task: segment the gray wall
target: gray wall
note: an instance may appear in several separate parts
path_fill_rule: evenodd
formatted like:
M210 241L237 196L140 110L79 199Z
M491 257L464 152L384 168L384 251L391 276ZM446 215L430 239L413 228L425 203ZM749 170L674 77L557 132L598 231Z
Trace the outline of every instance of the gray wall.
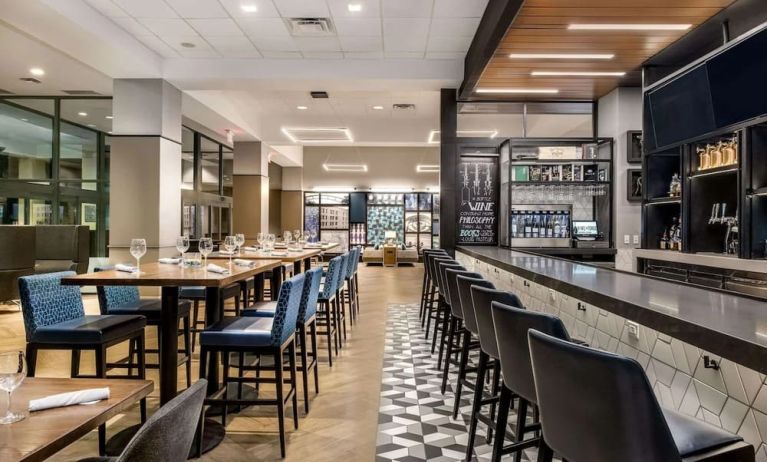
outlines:
M640 246L633 244L634 235L640 235L641 229L641 204L627 201L627 183L628 179L627 168L641 168L641 164L630 164L626 163L627 153L627 130L642 130L642 95L641 88L635 87L619 87L599 100L598 127L598 137L611 137L615 139L614 162L614 168L615 240L618 251L616 258L616 268L628 270L633 270L633 258L631 250ZM624 244L624 235L630 235L630 244Z

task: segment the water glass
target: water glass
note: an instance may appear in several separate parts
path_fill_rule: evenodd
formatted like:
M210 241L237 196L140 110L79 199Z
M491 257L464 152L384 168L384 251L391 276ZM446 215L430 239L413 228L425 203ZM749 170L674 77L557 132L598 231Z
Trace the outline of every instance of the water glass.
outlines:
M26 416L25 412L14 413L12 407L12 394L15 389L20 386L26 376L26 363L24 354L20 351L13 351L11 352L0 353L0 390L7 392L7 409L5 414L0 417L0 424L9 424L23 420Z
M223 245L229 256L229 263L231 267L232 262L232 258L234 251L237 247L237 237L229 235L231 236L226 236L224 240Z
M263 248L264 243L266 235L264 234L266 233L259 232L257 235L257 242L260 248Z
M190 246L190 241L188 236L181 236L176 238L176 247L180 254L182 260L183 262L184 255L188 250Z
M235 235L237 245L238 255L241 255L241 248L244 244L245 242L245 238L244 234L240 233L239 233Z
M146 240L141 238L131 239L130 249L130 253L136 260L136 275L140 275L140 258L146 254L147 249Z
M200 253L203 257L205 267L207 267L207 257L213 250L213 243L212 238L207 237L205 238L201 238L199 244L199 249Z

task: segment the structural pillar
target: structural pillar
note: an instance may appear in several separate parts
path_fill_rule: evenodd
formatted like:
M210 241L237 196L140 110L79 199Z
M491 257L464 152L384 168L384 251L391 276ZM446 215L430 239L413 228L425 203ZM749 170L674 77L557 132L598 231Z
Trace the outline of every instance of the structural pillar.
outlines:
M234 232L244 234L247 240L255 240L259 232L269 232L269 206L268 147L259 141L253 142L235 142L234 147L233 190L233 220Z
M181 91L162 79L116 79L114 83L113 96L113 130L111 142L110 173L110 219L109 237L110 259L115 262L134 260L128 251L132 238L145 238L147 243L146 261L175 253L175 239L181 232L181 137L182 121L181 104L182 96Z
M303 212L304 208L303 189L303 167L283 167L282 187L281 214L282 225L281 229L286 230L305 230L304 225Z

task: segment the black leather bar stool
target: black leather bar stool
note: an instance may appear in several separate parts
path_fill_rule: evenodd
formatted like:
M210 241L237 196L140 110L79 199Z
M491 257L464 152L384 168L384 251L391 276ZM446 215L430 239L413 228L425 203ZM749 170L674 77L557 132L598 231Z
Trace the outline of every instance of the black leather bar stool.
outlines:
M446 349L441 389L442 394L446 393L447 385L447 380L451 363L454 362L453 356L462 352L460 343L465 329L463 325L463 318L464 318L457 286L457 275L473 278L481 278L481 274L467 271L461 267L459 268L449 268L445 269L444 275L446 290L450 308L449 321L447 332L445 349Z
M523 306L518 297L512 293L485 287L472 286L471 291L475 318L477 324L480 349L477 371L477 378L475 386L467 447L467 460L471 459L474 448L477 424L480 420L488 426L486 441L491 442L494 426L496 405L499 400L500 386L500 364L498 360L498 347L496 341L491 309L491 302L499 302L509 305L519 307ZM491 394L489 398L484 398L484 382L491 365L493 374ZM490 405L490 412L489 419L481 413L484 405Z
M429 273L432 284L432 292L430 298L430 302L428 307L426 316L425 337L428 341L432 321L438 324L439 319L441 319L440 312L441 307L439 295L439 278L437 270L437 263L444 261L455 262L453 258L446 254L444 255L439 255L429 259Z
M571 341L566 328L558 317L545 313L530 311L496 302L492 302L491 309L503 380L495 429L496 437L493 448L492 461L497 462L506 454L515 454L515 462L520 462L523 449L539 445L540 448L544 444L541 438L535 437L524 440L524 433L539 430L541 425L536 422L531 425L526 424L528 406L538 406L531 364L527 333L530 328L567 341ZM504 447L504 434L508 418L509 409L514 395L518 395L519 401L514 438L514 443Z
M660 406L642 367L638 362L630 358L565 341L531 329L528 334L532 366L543 434L548 447L539 452L539 461L550 462L554 451L570 462L632 462L717 461L754 462L754 447L743 442L742 438L702 421Z
M453 259L452 261L441 261L437 263L437 275L439 282L439 301L440 303L438 312L440 316L438 320L435 324L434 335L432 339L432 354L437 341L437 332L440 332L438 364L441 364L443 356L447 333L450 321L451 311L449 304L445 274L446 269L450 268L454 269L465 270L465 268Z
M476 367L470 367L468 363L469 356L471 351L479 349L478 330L475 317L471 290L472 285L489 288L495 288L492 283L480 277L474 278L460 275L456 277L456 283L463 313L464 313L464 324L465 330L462 341L459 363L458 380L453 409L453 418L457 419L459 411L460 399L463 390L463 386L468 386L470 390L474 390L474 383L470 383L466 378L468 373L477 371Z
M419 319L421 319L421 325L424 326L426 310L427 310L427 304L434 289L434 286L431 279L429 269L429 260L434 256L440 255L445 257L448 253L441 249L425 249L422 256L423 266L424 269L422 290L419 314Z

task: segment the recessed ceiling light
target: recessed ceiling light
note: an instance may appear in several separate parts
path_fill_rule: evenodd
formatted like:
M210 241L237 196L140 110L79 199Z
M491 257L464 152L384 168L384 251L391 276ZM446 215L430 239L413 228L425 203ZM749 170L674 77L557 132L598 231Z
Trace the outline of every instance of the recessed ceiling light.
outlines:
M614 58L615 54L593 53L511 53L508 58L515 59L593 59L608 60Z
M368 168L366 164L335 164L323 163L323 170L331 172L367 172Z
M85 117L89 115L85 112L78 112L78 116Z
M416 167L416 172L419 173L435 173L440 171L440 165L436 164L418 164Z
M253 4L242 4L240 7L243 12L248 13L254 13L258 11L257 5Z
M384 108L385 107L380 105L379 105L372 106L372 109L375 110L383 110Z
M354 140L350 129L345 128L300 127L282 127L281 130L293 143L304 143L302 142L319 143L346 142L353 142Z
M308 108L309 107L302 105L297 106L297 109L300 110L307 110Z
M626 72L620 71L612 72L604 71L532 71L530 76L562 76L585 77L621 77L625 76Z
M108 115L104 117L107 119L111 119L109 120L113 119L113 116L112 115Z
M570 24L568 27L569 30L591 30L630 31L682 31L687 30L693 26L690 24Z
M359 3L350 3L347 5L349 13L350 12L358 12L362 11L362 5Z
M42 69L38 67L34 67L29 70L29 71L32 75L37 76L41 76L45 75L45 71Z
M559 93L559 89L541 88L479 88L475 90L475 93L486 94L555 94Z
M197 46L193 43L187 42L181 42L180 45L185 48L194 48Z

